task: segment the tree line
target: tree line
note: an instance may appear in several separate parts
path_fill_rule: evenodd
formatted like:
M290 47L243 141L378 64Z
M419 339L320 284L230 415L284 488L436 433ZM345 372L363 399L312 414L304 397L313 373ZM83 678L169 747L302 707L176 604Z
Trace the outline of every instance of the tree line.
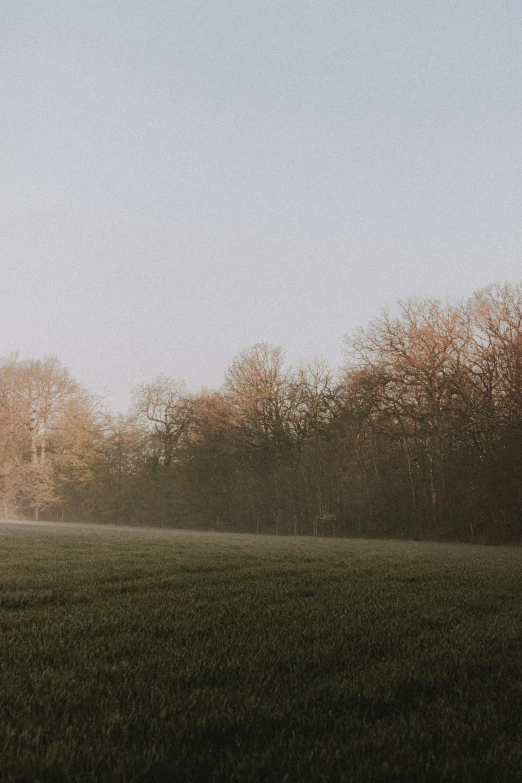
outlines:
M21 360L16 354L0 361L0 514L5 518L22 517L301 535L378 536L512 543L522 538L522 285L492 286L455 305L428 299L400 303L397 316L386 313L345 340L346 365L335 373L319 358L293 368L286 366L282 349L261 343L245 350L233 362L220 389L190 394L182 382L163 375L134 389L130 412L113 416L101 402L83 390L56 358Z

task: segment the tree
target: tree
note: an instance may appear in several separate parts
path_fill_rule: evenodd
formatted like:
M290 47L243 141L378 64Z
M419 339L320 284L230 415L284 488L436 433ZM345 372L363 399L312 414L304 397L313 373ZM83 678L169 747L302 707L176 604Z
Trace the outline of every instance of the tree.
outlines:
M152 383L137 385L133 391L134 403L133 412L136 417L148 430L155 460L166 469L170 467L177 450L186 436L190 427L192 411L192 404L184 383L166 376L158 376Z
M37 520L42 509L52 506L56 500L55 489L55 468L57 455L60 451L60 432L63 427L65 413L73 403L87 395L54 355L40 360L21 360L15 354L0 364L0 423L4 438L4 448L2 456L2 491L4 510L13 509L18 513L30 509Z
M369 327L347 340L348 351L356 363L347 368L346 381L360 390L366 388L367 417L376 435L403 449L405 458L414 514L433 534L452 517L446 490L448 453L462 438L463 416L468 376L466 357L471 338L468 320L461 307L443 306L435 300L411 300L400 306L400 317L393 319L386 313ZM423 513L423 508L430 509L428 514Z

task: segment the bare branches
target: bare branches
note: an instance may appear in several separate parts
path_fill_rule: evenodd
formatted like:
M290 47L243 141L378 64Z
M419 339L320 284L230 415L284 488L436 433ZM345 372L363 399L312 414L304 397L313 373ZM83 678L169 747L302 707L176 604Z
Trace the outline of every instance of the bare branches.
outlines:
M139 385L133 390L134 402L133 412L137 419L145 424L150 434L150 442L156 452L156 457L166 468L170 466L183 439L188 433L192 417L192 404L191 399L186 390L184 383L165 376L159 376L152 383Z

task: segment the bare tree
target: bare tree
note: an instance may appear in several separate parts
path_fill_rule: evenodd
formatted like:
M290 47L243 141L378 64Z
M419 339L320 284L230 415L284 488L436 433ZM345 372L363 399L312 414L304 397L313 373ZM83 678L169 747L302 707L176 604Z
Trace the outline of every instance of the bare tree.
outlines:
M40 360L20 360L16 354L0 364L0 415L4 446L1 471L4 509L13 508L18 513L24 509L32 509L34 516L37 520L41 510L52 505L56 501L55 486L56 457L60 452L60 433L72 404L87 396L54 355Z
M143 422L148 429L158 462L167 468L171 465L177 450L188 433L190 427L192 415L192 402L184 383L165 376L158 376L154 381L136 386L133 391L134 401L133 411L139 421Z
M370 397L366 398L367 414L376 432L402 445L407 462L412 499L416 511L418 507L418 493L414 473L423 472L420 488L427 490L432 530L438 528L445 494L446 452L449 445L461 438L463 423L463 403L468 376L466 357L471 338L468 320L461 307L443 306L438 302L412 300L401 305L400 317L393 319L386 313L377 321L347 340L348 351L355 363L348 369L347 378L349 382L365 379Z

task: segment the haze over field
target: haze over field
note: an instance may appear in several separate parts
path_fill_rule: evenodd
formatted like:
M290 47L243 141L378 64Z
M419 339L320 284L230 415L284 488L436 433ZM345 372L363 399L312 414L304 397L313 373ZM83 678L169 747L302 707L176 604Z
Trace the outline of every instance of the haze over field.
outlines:
M0 192L2 308L0 314L0 356L19 349L24 357L57 354L83 384L98 392L108 387L113 408L126 410L132 385L164 373L185 379L191 390L219 385L233 358L246 346L265 341L286 348L290 362L321 352L335 367L340 365L342 336L376 317L380 306L413 295L460 298L489 283L519 280L521 235L522 5L516 0L476 0L388 3L366 0L343 2L123 2L70 3L65 0L4 0L0 10L1 91L3 110Z

